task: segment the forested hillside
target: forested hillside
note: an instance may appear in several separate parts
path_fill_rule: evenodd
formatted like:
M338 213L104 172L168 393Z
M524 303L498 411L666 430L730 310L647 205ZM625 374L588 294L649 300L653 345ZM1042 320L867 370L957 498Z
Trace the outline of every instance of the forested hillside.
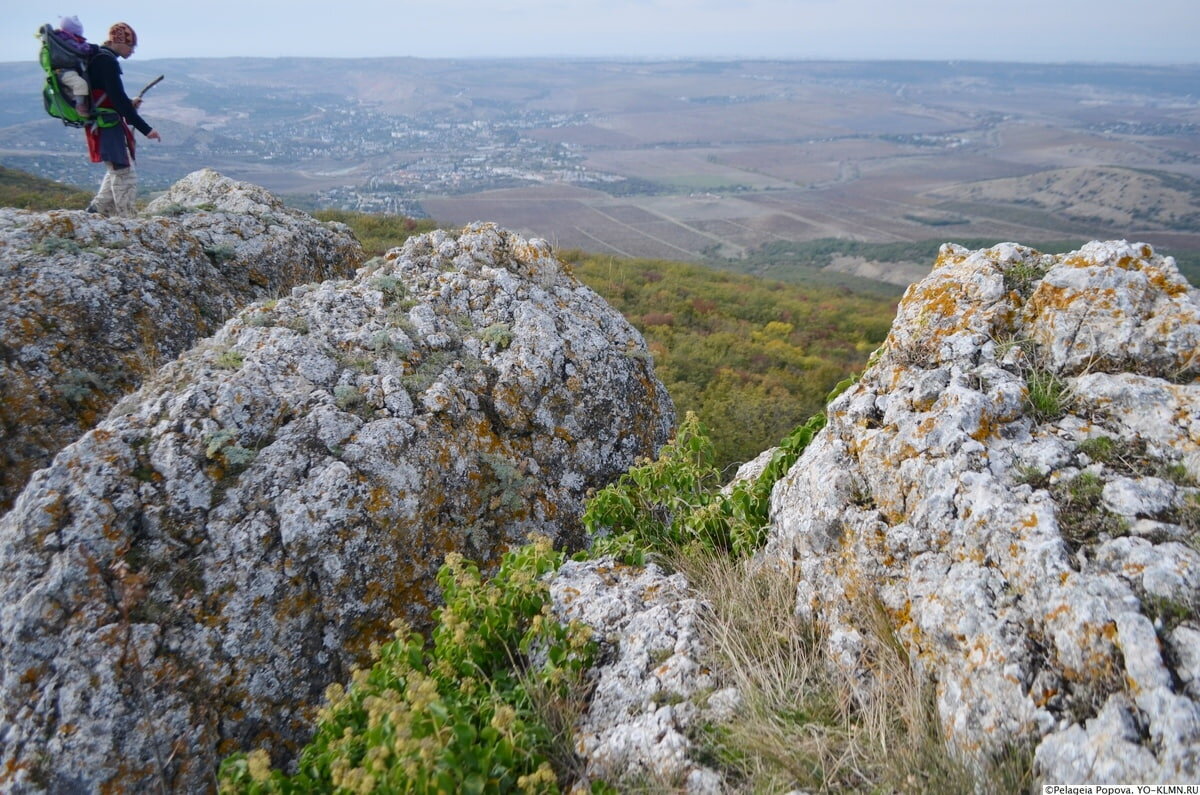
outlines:
M654 260L624 260L566 250L558 255L573 265L576 275L613 305L643 333L654 356L657 372L675 401L680 417L693 410L712 435L719 468L750 459L823 408L827 394L837 382L862 368L871 352L884 340L895 312L894 298L856 294L844 288L806 286L762 279L688 264Z
M0 206L37 210L62 209L84 209L91 197L88 193L60 183L38 177L18 170L0 166Z

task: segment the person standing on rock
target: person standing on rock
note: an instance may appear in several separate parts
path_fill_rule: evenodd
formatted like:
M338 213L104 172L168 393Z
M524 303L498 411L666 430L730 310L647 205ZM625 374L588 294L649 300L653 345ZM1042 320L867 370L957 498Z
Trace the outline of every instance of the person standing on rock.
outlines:
M131 100L126 93L121 76L122 72L118 58L129 58L137 45L137 36L131 26L119 21L109 29L108 39L90 61L88 75L96 116L85 128L91 162L104 162L107 170L98 193L88 206L87 211L107 216L132 216L135 210L136 178L134 166L136 144L131 125L151 140L161 140L161 136L137 112L141 99Z

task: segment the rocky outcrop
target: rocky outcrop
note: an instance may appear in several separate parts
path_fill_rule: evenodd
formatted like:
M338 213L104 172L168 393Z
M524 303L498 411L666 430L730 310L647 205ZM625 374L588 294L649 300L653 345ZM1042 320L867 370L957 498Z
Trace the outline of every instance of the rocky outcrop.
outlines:
M1051 783L1181 781L1200 778L1200 497L1200 295L1150 246L1095 242L1069 255L1048 256L1011 244L974 252L947 245L928 278L908 290L881 354L858 383L829 406L829 424L773 492L769 557L795 567L802 578L797 608L826 625L848 667L858 664L862 637L850 618L861 601L881 603L914 665L936 681L938 710L949 742L979 761L1007 747L1036 747L1037 773Z
M592 690L588 706L575 728L576 750L585 763L583 787L589 779L615 784L640 782L654 790L716 793L724 790L719 774L694 761L695 750L689 734L707 720L717 719L738 704L735 691L717 688L718 682L704 663L705 649L701 628L704 606L694 597L683 574L668 575L652 563L644 568L624 566L607 557L585 562L569 562L559 569L549 584L554 614L564 624L577 620L590 628L600 647L599 660L589 673Z
M290 209L261 188L229 180L208 169L188 176L149 206L159 216L108 220L79 211L31 212L0 208L0 279L5 285L5 301L0 303L0 513L7 509L32 472L48 463L55 453L101 420L112 405L157 368L214 331L237 309L255 300L276 296L298 284L351 275L365 257L346 226L321 223Z
M282 764L306 738L325 685L345 679L397 616L425 624L436 597L435 570L451 549L487 563L534 531L568 547L581 544L580 509L585 493L657 449L673 425L673 410L637 331L565 270L545 244L479 225L454 236L440 232L418 238L361 269L354 280L299 287L280 301L254 303L119 404L107 419L37 473L0 525L0 647L5 734L0 744L0 775L6 788L68 790L206 789L222 754L265 745Z

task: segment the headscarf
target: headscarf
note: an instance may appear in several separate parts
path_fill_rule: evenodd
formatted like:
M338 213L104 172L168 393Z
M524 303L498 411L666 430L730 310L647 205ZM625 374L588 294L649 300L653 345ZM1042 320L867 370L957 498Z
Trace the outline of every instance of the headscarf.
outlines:
M123 44L134 48L137 44L137 35L131 26L123 22L117 22L110 27L108 34L108 42L112 44Z

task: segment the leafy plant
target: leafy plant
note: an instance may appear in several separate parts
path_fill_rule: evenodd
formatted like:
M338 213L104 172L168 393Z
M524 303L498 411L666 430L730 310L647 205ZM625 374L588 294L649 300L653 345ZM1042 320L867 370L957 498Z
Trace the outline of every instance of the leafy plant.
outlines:
M56 385L56 390L69 402L77 404L81 403L96 393L106 391L108 386L102 377L92 371L81 369L70 369Z
M239 368L243 365L245 358L243 353L235 349L230 348L220 353L217 357L215 361L216 366L225 369L235 370Z
M479 338L484 342L493 346L498 350L505 350L510 346L513 340L513 335L511 329L508 324L502 323L495 323L482 330L479 334Z
M82 250L78 243L70 239L54 236L48 236L41 241L36 245L35 250L39 253L47 256L59 253L65 253L71 255L79 254Z
M241 446L234 431L223 428L205 437L205 457L211 460L222 461L233 472L241 471L253 461L256 455L255 451Z
M228 244L220 244L203 248L204 252L214 264L220 264L230 260L236 256L236 252L233 246Z
M558 568L564 558L544 539L537 539L506 554L495 577L485 582L477 566L452 552L437 575L446 605L438 611L431 644L398 621L394 639L380 647L373 667L353 673L351 687L330 686L313 740L302 750L292 776L271 768L265 751L233 755L220 766L221 791L233 793L283 793L325 791L421 793L557 792L560 784L549 755L561 752L561 739L537 708L550 700L572 700L596 651L587 630L579 624L563 626L550 616L547 584L541 576Z
M593 497L583 515L584 528L597 537L595 554L613 554L630 563L643 563L649 554L667 554L677 549L696 548L742 556L751 554L765 542L768 520L770 492L774 484L788 471L825 423L825 414L817 414L782 440L758 478L733 484L728 490L720 490L721 475L713 464L713 444L695 414L688 412L674 439L662 448L657 459L640 463ZM848 378L829 395L830 400L854 382Z

